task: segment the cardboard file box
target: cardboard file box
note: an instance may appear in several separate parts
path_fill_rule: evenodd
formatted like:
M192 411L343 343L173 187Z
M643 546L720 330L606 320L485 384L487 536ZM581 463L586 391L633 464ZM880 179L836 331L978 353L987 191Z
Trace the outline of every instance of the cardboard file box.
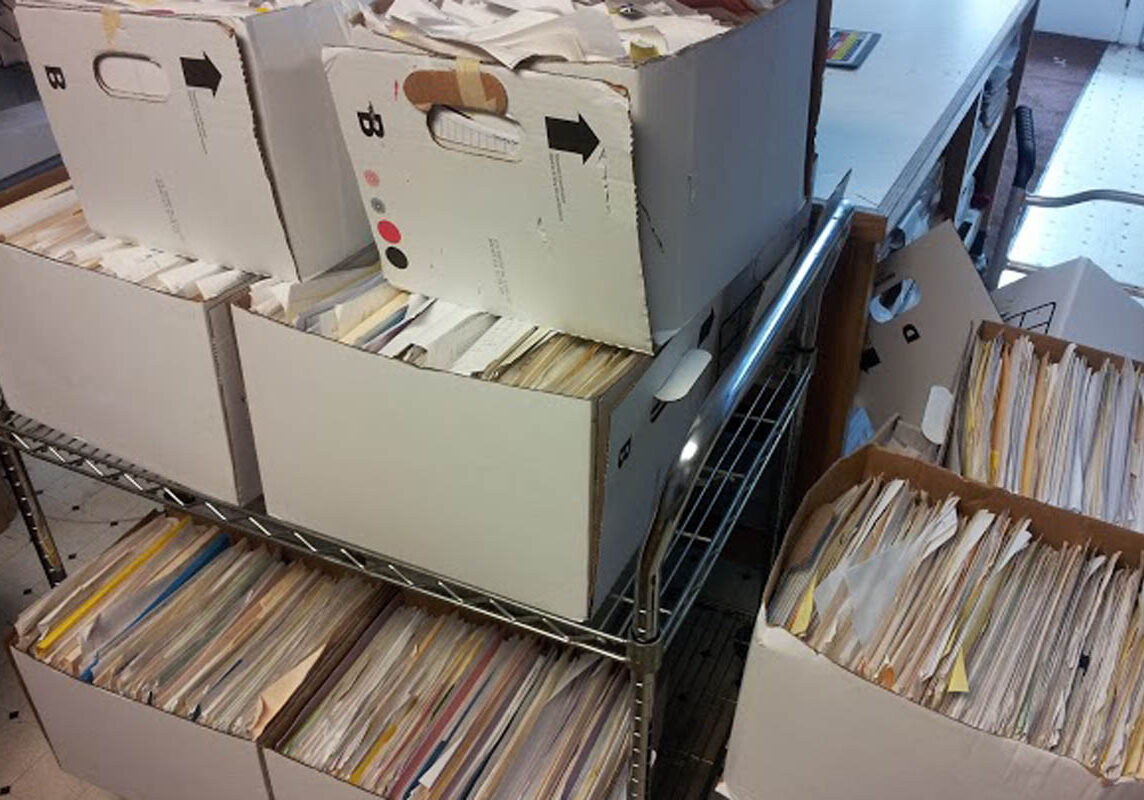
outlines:
M529 390L418 367L306 333L238 308L233 312L269 513L340 540L566 617L585 619L605 596L642 541L658 498L658 490L716 371L705 352L716 352L723 303L713 302L652 359L644 359L601 396L588 400Z
M917 704L865 680L819 655L782 627L767 624L766 607L806 519L819 507L870 475L905 478L934 497L957 494L964 510L1009 510L1015 518L1030 517L1035 536L1052 544L1090 542L1095 549L1110 553L1121 550L1130 564L1144 551L1144 537L1121 528L961 478L947 471L877 447L868 447L835 464L806 495L788 530L787 540L770 579L749 652L725 767L725 793L733 800L805 800L809 798L845 798L855 800L916 797L939 800L1115 800L1144 797L1144 782L1108 784L1077 762L1018 741L986 733Z
M972 359L972 346L976 340L988 340L1000 337L1010 344L1020 338L1027 338L1032 342L1034 352L1038 357L1048 353L1051 362L1059 362L1070 345L1074 347L1076 354L1085 358L1091 368L1098 369L1107 361L1117 369L1121 369L1126 361L1133 362L1140 368L1144 368L1144 363L1128 358L1122 355L1042 333L1038 331L990 320L982 320L975 323L964 348L955 394L959 400L963 383L968 380ZM951 456L952 435L948 435L939 455L942 463L948 463ZM949 434L953 433L953 426L957 424L956 412L949 417Z
M260 494L257 466L229 307L224 296L206 303L177 297L7 245L0 245L0 388L9 407L194 490L232 503L243 504Z
M18 8L18 17L36 81L57 141L92 228L101 234L135 240L145 245L288 280L306 279L326 270L368 245L369 238L322 70L320 45L341 40L343 30L338 1L325 0L259 13L253 7L234 4L226 16L172 15L93 4L33 3Z
M458 70L474 68L359 29L351 30L352 47L326 48L327 72L340 124L388 280L403 288L608 343L650 353L701 311L797 214L806 197L804 182L816 12L813 0L787 0L748 23L671 55L639 64L538 62L517 70L481 63L478 75L460 75L465 84L478 86L511 131L503 139L483 135L447 108L465 104L456 94Z

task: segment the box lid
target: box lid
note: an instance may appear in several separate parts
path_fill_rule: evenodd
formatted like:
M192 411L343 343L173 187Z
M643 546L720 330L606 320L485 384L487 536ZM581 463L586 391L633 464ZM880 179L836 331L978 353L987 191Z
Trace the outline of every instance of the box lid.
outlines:
M936 445L943 442L953 404L953 395L967 335L978 320L999 321L998 314L973 264L951 224L945 223L885 260L881 266L873 289L867 333L868 345L863 354L856 402L866 409L876 429L897 412L905 422L920 428Z
M420 54L327 48L327 72L343 132L388 279L400 287L580 335L594 340L651 353L652 341L639 247L629 96L620 88L601 80L537 73Z

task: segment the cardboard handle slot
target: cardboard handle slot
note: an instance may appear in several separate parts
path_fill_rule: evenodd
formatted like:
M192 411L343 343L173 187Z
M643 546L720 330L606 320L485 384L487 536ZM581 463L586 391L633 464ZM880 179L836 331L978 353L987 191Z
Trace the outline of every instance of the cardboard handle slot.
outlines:
M113 97L154 102L165 102L170 94L170 85L165 70L155 60L143 55L124 53L104 53L94 58L93 69L97 84L104 92Z
M427 123L431 137L441 148L508 161L521 161L523 131L520 124L510 118L482 112L463 112L444 106L435 106L428 112Z
M435 106L446 106L454 109L479 111L502 116L507 112L507 95L502 83L493 75L480 72L476 62L458 61L458 68L454 70L420 70L412 72L404 79L404 91L406 98L421 111L428 112Z

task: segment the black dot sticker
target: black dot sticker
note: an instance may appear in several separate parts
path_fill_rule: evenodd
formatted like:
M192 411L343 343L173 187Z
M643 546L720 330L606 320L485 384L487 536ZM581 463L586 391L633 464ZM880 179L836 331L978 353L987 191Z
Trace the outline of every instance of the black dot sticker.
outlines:
M408 265L408 258L401 249L391 246L386 249L385 254L388 261L397 269L405 269Z
M377 197L373 197L370 201L370 204L372 208L376 213L381 214L385 212L385 205L381 199Z
M14 720L18 719L19 715L19 710L14 710L9 712L8 719L10 720Z
M7 795L10 793L10 786L0 786L0 796Z
M114 520L109 523L109 526L113 528L118 526L119 522Z
M78 554L74 553L70 553L67 557L68 560L75 560Z
M30 588L25 588L23 591L23 595L27 596L32 594L32 589Z
M82 508L81 507L80 505L73 505L70 509L74 512L78 511Z

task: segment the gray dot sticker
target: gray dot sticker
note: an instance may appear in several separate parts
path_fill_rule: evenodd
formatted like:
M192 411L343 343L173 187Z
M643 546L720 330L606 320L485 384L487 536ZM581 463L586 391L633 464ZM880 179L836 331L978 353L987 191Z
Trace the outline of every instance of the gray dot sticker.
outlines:
M370 201L370 205L374 211L380 214L385 212L385 206L382 200L377 197L373 197Z

